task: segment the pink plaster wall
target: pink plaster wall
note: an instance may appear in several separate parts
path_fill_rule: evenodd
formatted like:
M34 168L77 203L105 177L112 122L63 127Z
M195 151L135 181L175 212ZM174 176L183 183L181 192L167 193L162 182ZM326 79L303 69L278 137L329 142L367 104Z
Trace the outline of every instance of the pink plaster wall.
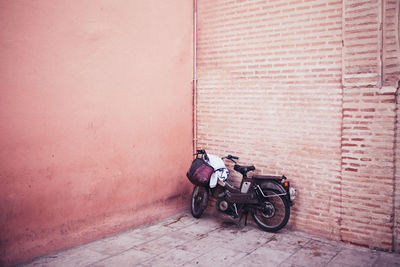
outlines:
M40 1L20 0L16 1L0 0L0 256L0 266L28 260L37 256L85 242L170 215L189 206L186 200L190 187L184 175L191 158L192 100L192 0L91 1L45 0Z

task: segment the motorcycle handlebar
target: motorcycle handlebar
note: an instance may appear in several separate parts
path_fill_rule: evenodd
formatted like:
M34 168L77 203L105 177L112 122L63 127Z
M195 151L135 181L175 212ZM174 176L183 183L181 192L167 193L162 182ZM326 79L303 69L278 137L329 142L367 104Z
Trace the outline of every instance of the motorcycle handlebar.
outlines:
M198 154L204 155L205 159L209 159L208 158L206 151L203 149L198 149L195 154L192 155L200 155ZM238 160L239 158L239 157L231 155L227 155L227 156L221 158L224 159L228 159L234 162L236 162L233 160Z
M196 150L197 153L193 154L194 156L198 157L198 155L203 155L203 158L208 161L209 159L207 154L205 150L203 149L199 150Z
M235 164L236 162L234 161L239 159L239 157L231 155L227 155L227 156L221 158L223 159L227 159L233 161Z
M201 155L206 154L206 151L204 149L200 149L202 150L196 150L196 153L192 155L194 156L198 156L196 155L203 154Z

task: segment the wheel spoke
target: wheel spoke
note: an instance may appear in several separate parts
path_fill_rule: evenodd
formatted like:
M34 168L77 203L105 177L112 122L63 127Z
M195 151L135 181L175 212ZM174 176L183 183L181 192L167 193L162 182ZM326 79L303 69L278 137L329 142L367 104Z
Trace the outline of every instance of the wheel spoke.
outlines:
M261 203L260 207L256 209L253 214L253 217L256 223L264 230L268 231L273 232L277 231L286 225L289 218L290 211L288 202L287 202L286 198L271 190L265 190L264 194L271 197L267 197L263 203Z
M194 218L199 218L207 207L208 199L208 189L205 187L199 186L195 186L193 190L191 202L191 212Z

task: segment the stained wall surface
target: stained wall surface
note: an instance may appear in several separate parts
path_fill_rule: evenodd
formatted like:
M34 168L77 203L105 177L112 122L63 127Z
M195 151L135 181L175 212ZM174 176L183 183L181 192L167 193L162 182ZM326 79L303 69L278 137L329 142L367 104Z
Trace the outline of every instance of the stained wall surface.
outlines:
M7 265L27 260L37 256L86 242L176 213L187 207L187 194L190 189L184 171L190 163L192 148L192 112L193 2L181 0L159 1L152 0L140 1L12 1L0 0L0 239L0 265Z

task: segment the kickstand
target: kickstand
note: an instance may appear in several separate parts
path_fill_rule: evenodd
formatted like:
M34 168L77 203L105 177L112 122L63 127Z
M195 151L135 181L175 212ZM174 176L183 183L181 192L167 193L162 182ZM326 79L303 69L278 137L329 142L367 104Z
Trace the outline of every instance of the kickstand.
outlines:
M239 224L240 223L243 217L244 215L245 217L245 219L244 226L248 226L247 225L248 211L244 211L241 215L239 220Z

